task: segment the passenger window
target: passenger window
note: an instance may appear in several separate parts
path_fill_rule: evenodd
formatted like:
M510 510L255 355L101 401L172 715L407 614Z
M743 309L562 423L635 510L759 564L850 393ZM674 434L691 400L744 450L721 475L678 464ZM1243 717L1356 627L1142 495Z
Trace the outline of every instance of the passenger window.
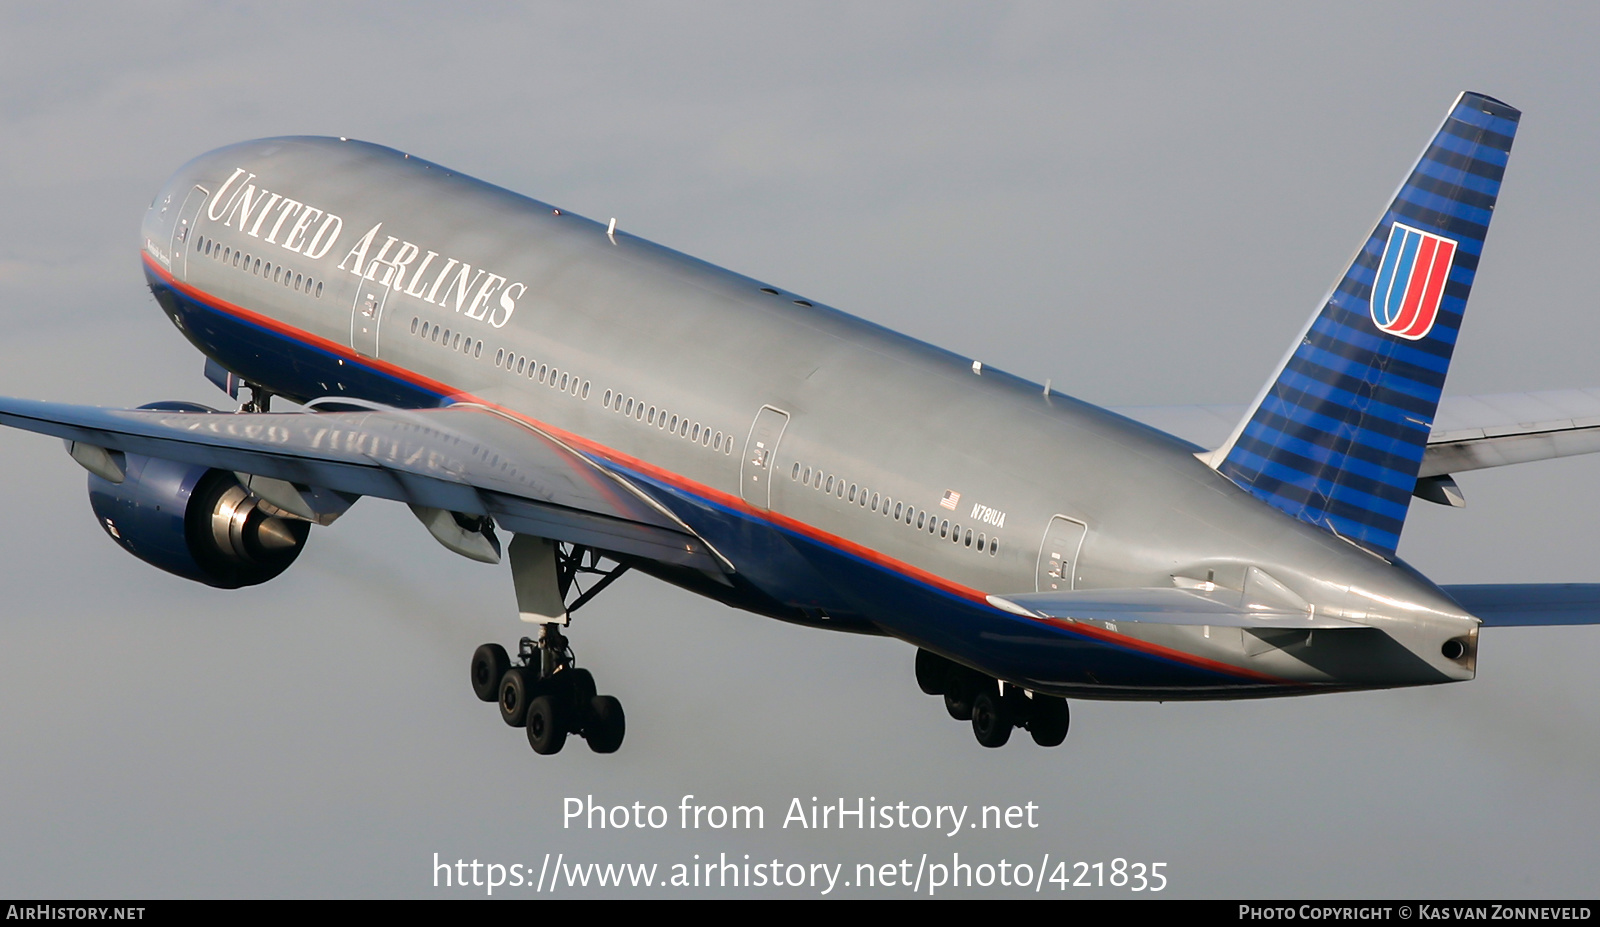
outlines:
M848 495L848 499L850 502L854 502L856 498L857 490L856 484L851 484Z
M870 504L870 511L877 512L880 498L878 493L873 493Z
M832 493L834 488L835 481L833 476L827 476L825 492Z
M799 462L795 462L792 468L791 477L792 480L797 480L799 476L801 466Z
M415 335L419 329L420 319L414 316L411 326L411 333Z

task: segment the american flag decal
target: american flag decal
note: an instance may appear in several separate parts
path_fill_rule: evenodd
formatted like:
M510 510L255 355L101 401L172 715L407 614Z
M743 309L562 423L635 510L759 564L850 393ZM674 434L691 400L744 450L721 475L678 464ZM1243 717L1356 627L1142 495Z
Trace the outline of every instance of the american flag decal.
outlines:
M946 490L940 503L941 507L950 510L955 510L960 500L961 494L953 490Z

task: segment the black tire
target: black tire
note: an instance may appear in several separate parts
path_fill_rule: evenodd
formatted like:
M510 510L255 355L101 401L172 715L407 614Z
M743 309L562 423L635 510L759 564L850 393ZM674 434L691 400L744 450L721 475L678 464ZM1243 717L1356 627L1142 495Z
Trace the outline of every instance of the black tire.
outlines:
M505 673L500 684L498 697L500 712L503 720L509 725L515 727L524 727L526 714L532 701L540 694L537 679L529 667L513 667Z
M926 694L932 696L944 695L949 686L951 663L945 659L925 650L918 649L915 660L915 675L920 689Z
M505 648L498 644L490 643L478 647L472 658L471 675L473 690L479 699L486 702L494 702L498 700L500 683L505 673L510 667L510 660Z
M533 750L540 755L552 755L558 753L564 745L568 734L566 719L557 700L547 695L541 695L533 700L528 706L525 719L525 726L529 743Z
M1042 747L1057 747L1065 740L1070 724L1070 714L1068 705L1065 699L1048 696L1035 695L1031 702L1031 716L1027 727L1034 741Z
M552 682L567 700L568 716L574 724L581 725L589 713L592 701L597 695L597 688L592 674L586 669L573 668L564 670L553 677Z
M1001 747L1008 741L1013 724L1004 700L996 692L982 691L974 698L971 719L974 735L982 746L993 748Z
M584 735L590 748L596 753L607 754L617 752L625 736L625 718L620 701L613 696L593 696L589 705L588 718Z
M968 673L957 671L948 674L944 695L944 701L947 712L952 719L959 721L971 721L974 699L977 693L977 681Z

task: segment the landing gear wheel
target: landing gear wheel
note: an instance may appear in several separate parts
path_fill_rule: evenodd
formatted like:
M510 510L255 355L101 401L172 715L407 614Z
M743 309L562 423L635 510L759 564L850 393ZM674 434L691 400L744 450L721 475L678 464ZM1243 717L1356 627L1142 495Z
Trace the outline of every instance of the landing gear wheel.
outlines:
M501 716L508 725L515 727L524 727L527 712L539 689L537 678L525 667L513 667L505 673L500 684L498 697Z
M568 697L573 717L582 718L589 712L591 701L597 696L597 689L592 675L587 669L572 668L557 674L553 679L561 685L561 689Z
M473 690L479 699L486 702L493 702L498 699L501 680L510 666L510 660L506 649L499 644L489 643L478 647L472 658L471 673Z
M556 700L546 694L536 698L528 705L525 718L525 725L529 743L533 750L540 755L552 755L559 752L565 744L567 733L566 719Z
M1012 721L1004 701L997 693L986 691L980 693L973 699L971 721L975 737L982 746L993 748L1001 747L1008 741L1012 727Z
M589 703L589 717L584 734L590 748L596 753L607 754L615 752L623 742L625 731L625 718L620 701L613 696L593 696Z
M915 658L915 675L920 689L926 694L932 696L943 695L950 688L951 666L950 662L928 651L919 649Z
M1069 730L1070 716L1067 700L1049 696L1036 695L1031 701L1031 716L1027 726L1032 738L1040 747L1058 747L1064 740Z
M950 673L944 692L944 701L946 709L951 718L958 721L972 720L976 685L962 673Z

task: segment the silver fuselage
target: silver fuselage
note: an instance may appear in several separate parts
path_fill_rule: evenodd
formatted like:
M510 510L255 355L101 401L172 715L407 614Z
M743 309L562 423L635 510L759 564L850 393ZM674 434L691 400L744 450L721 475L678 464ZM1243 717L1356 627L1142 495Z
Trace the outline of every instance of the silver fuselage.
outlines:
M151 284L187 295L162 303L192 342L245 378L296 400L338 394L407 405L473 400L505 408L646 485L690 523L718 524L716 545L770 614L807 623L884 631L1016 683L1061 694L1123 698L1223 698L1456 681L1473 677L1475 647L1453 660L1440 653L1444 641L1476 638L1477 621L1416 572L1267 507L1196 458L1197 447L1125 418L765 284L387 148L338 139L290 138L247 142L207 154L183 167L155 199L142 230ZM1059 648L984 597L1034 591L1051 580L1073 589L1172 587L1175 577L1239 588L1249 567L1265 571L1317 610L1377 629L1266 635L1243 629L1134 624L1068 629ZM770 483L746 486L745 458L753 425L776 425ZM1052 524L1084 527L1060 577L1052 576L1046 533Z

